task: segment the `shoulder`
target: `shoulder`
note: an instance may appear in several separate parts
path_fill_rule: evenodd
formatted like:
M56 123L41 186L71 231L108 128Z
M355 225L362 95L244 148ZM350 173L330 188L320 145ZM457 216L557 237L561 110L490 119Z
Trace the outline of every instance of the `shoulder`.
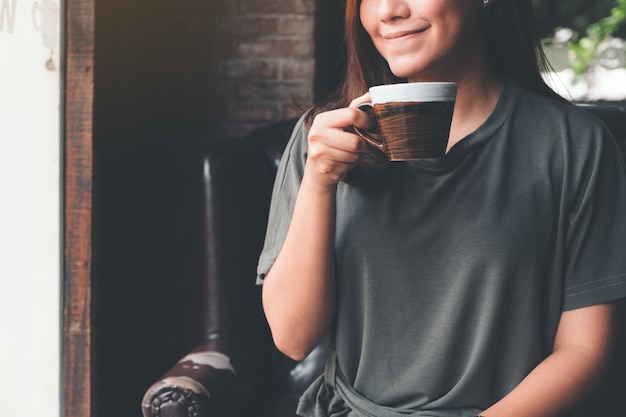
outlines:
M512 117L520 129L524 132L538 136L540 140L556 145L561 145L571 149L579 149L584 152L588 152L594 148L598 149L607 145L611 147L615 146L615 142L608 128L584 106L580 106L555 100L524 89L518 85L514 86L516 98Z
M597 119L587 111L580 107L572 103L559 101L525 89L511 81L512 85L513 93L516 97L516 110L521 114L526 116L535 117L537 121L543 123L547 121L554 123L565 123L568 125L593 126L597 127L601 125Z
M308 127L306 120L308 111L298 118L293 126L288 140L283 149L278 165L277 178L281 178L288 175L294 175L297 177L302 175L306 161L308 152Z
M305 159L307 154L308 146L308 140L309 126L307 122L308 115L308 111L301 115L296 122L292 131L290 139L287 145L287 150L293 157L296 154Z

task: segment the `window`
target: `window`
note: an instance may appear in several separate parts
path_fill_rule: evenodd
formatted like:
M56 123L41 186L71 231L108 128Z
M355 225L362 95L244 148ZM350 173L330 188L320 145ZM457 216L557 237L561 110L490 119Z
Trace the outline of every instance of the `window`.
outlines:
M626 15L626 0L596 0L592 2L585 0L533 0L537 17L539 34L543 39L544 50L554 70L553 73L546 74L547 81L563 96L579 101L626 101Z

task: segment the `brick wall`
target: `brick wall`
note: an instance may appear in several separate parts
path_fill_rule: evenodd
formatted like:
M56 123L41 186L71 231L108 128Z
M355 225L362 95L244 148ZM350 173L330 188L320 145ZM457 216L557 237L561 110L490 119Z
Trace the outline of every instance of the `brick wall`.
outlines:
M314 22L315 0L219 0L224 5L213 17L213 34L218 43L216 76L213 81L213 93L208 107L210 119L214 120L215 135L227 137L242 137L254 128L276 121L295 116L311 105L313 99L314 55Z

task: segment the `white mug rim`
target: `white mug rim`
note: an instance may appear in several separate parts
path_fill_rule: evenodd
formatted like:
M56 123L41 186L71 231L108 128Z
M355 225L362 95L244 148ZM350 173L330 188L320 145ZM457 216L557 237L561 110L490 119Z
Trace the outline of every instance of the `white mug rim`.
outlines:
M454 82L411 82L407 83L387 84L374 86L369 88L372 104L376 104L394 102L416 102L439 101L455 101L458 85Z

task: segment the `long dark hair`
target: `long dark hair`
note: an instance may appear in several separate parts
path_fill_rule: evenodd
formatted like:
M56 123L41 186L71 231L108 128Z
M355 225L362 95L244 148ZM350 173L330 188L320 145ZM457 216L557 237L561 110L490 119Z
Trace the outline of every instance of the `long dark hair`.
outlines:
M541 72L548 72L552 69L541 47L531 0L493 0L493 4L487 9L486 30L488 54L491 66L495 73L517 81L520 85L529 90L558 101L567 101L547 85L542 76Z

